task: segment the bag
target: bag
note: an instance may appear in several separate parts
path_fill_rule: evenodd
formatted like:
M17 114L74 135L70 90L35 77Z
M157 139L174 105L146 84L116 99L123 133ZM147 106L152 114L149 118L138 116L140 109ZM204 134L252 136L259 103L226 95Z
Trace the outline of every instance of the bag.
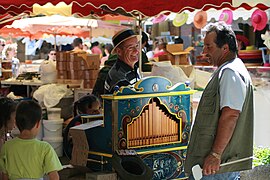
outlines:
M45 60L41 63L40 68L41 80L43 84L55 83L57 79L57 75L56 64L54 61L50 60Z

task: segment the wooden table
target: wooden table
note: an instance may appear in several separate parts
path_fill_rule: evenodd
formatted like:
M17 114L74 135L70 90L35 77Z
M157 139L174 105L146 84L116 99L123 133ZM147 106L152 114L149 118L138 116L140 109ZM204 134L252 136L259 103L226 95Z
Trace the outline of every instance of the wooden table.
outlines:
M43 84L40 80L36 81L30 80L14 80L6 79L8 80L3 80L1 81L1 85L11 86L12 85L21 85L26 86L27 90L27 97L30 97L30 88L33 87L37 87L43 85Z

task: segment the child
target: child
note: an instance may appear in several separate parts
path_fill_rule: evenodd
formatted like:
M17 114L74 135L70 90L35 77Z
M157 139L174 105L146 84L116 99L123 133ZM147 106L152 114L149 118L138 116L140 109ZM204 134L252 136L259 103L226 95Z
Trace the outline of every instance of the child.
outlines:
M15 124L15 119L16 111L15 113L17 103L11 99L6 97L1 97L0 100L0 149L5 141L7 140L7 133L11 131L14 128Z
M59 176L57 171L61 170L62 166L58 158L56 153L50 144L44 141L39 141L36 137L39 131L41 120L42 113L41 108L38 103L30 100L26 101L23 101L18 104L16 112L16 124L20 132L20 136L6 142L3 146L1 150L0 159L0 167L4 173L4 179L35 179L42 178L47 173L50 180L59 180Z
M91 115L100 114L101 112L101 105L99 99L94 95L87 95L80 98L80 99L75 102L74 101L73 112L74 118L72 119L64 130L63 141L64 151L66 155L66 156L70 158L72 153L72 140L69 136L69 129L74 126L82 124L81 116L80 115L84 114Z

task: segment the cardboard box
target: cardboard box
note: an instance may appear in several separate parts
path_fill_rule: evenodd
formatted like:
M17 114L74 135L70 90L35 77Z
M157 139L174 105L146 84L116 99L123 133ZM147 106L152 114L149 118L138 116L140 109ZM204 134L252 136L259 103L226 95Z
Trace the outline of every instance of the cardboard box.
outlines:
M68 55L69 57L68 52L57 52L56 57L56 61L67 61L67 57Z
M83 69L99 69L100 67L100 56L97 54L78 54L78 56L82 57L83 61L83 64L81 64L83 67Z
M91 70L84 70L84 79L89 80L96 80L98 76L99 70L95 69Z
M79 61L69 61L71 62L67 62L66 65L66 70L68 71L77 70L81 70L81 68L82 70L81 65Z
M195 48L191 47L186 48L188 49L183 50L183 44L168 44L166 47L167 50L169 54L165 56L166 55L159 57L159 61L166 61L170 60L173 65L186 65L190 64L189 60L188 59L188 54L191 53L189 52Z
M65 61L57 61L56 64L56 69L59 70L63 71L67 70L67 62Z
M87 173L86 176L86 180L117 180L117 174L113 172L94 172L92 173Z
M65 71L58 70L57 73L57 78L60 79L67 79L67 71L63 70Z
M96 81L96 79L94 80L84 80L84 88L88 88L93 89Z

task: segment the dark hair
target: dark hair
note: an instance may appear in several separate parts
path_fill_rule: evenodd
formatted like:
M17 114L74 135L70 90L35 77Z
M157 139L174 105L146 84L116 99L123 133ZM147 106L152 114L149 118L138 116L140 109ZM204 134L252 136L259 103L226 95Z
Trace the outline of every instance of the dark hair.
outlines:
M99 100L96 96L91 94L92 95L86 95L82 97L75 102L74 101L74 106L73 110L74 116L77 116L79 111L79 114L87 114L87 110L92 108L92 104L95 102L99 102Z
M6 128L9 121L11 117L11 114L16 111L16 109L17 103L11 99L6 97L1 97L0 100L0 129L4 128L2 127Z
M142 43L147 42L148 42L149 39L147 34L144 32L142 32Z
M58 52L55 50L57 49L52 48L50 50L49 48L48 54L46 59L48 60L49 59L49 55L51 52L52 51Z
M91 48L92 48L99 45L99 43L100 42L96 41L91 44Z
M113 45L109 43L108 42L105 46L105 50L106 48L107 50L111 55L112 48L113 50Z
M51 51L55 51L56 53L56 49L52 48L47 52L50 53Z
M76 47L77 47L81 44L83 44L83 42L81 38L75 38L73 41L73 46Z
M237 45L235 33L233 31L229 26L222 22L218 22L216 23L211 23L205 28L207 29L206 33L208 34L211 32L216 32L216 38L215 42L220 49L223 45L228 44L229 48L230 51L233 52L237 53Z
M22 101L18 104L16 112L16 124L18 128L20 131L25 130L30 130L34 127L36 123L40 121L42 116L42 110L39 104L36 102L32 100L24 100L26 101Z
M146 42L146 43L145 47L148 48L149 46L148 39L149 41L148 35L144 32L142 30L142 36L141 40L142 44Z

